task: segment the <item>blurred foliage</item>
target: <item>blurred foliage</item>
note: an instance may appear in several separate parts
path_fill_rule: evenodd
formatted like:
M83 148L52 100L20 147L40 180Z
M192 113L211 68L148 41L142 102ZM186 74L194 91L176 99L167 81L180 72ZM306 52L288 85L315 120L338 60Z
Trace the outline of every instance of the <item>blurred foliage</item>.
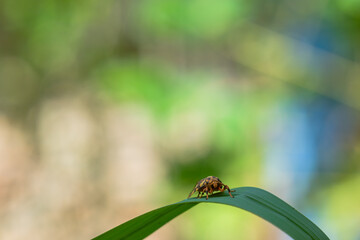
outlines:
M241 1L231 0L223 2L213 1L198 0L190 2L186 2L178 0L174 1L156 0L157 1L147 0L139 4L139 8L141 23L141 27L147 29L153 33L166 37L171 36L179 37L183 35L202 39L212 39L220 37L238 24L238 20L249 14L248 5Z

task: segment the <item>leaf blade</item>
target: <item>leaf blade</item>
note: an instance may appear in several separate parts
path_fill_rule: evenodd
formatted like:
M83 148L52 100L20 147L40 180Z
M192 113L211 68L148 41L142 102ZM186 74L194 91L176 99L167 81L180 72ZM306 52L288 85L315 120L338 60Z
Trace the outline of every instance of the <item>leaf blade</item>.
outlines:
M194 198L184 200L146 213L120 225L98 236L93 240L109 240L132 239L142 239L149 235L172 219L200 203L212 203L223 204L239 208L250 212L268 221L295 239L304 240L327 240L329 239L322 230L303 215L284 201L272 194L262 189L251 187L243 187L234 189L234 198L229 197L228 193L220 193L212 195L207 201L205 198L198 199Z

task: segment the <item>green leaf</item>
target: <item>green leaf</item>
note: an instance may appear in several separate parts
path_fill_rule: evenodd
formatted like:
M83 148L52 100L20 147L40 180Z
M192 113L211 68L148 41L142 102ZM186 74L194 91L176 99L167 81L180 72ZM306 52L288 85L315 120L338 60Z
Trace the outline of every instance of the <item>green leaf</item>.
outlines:
M193 198L184 200L146 213L120 225L100 235L93 239L98 240L139 239L143 239L177 216L200 203L218 203L237 207L253 213L271 223L286 233L294 239L305 240L328 240L329 238L316 225L303 215L288 204L274 195L262 189L251 187L236 188L232 198L226 193L218 193L210 196L208 200L204 197L200 199Z

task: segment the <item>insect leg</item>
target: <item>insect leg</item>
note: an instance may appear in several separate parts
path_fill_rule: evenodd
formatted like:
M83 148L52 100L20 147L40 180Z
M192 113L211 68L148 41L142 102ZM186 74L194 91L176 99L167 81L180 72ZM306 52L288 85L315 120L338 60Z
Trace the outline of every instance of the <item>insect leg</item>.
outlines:
M189 199L191 196L192 195L195 193L196 189L193 189L188 196Z
M200 197L197 198L201 198L204 192L201 192Z
M234 198L231 193L232 192L234 192L234 190L232 190L226 185L224 185L224 190L227 189L229 193L229 195L233 198Z

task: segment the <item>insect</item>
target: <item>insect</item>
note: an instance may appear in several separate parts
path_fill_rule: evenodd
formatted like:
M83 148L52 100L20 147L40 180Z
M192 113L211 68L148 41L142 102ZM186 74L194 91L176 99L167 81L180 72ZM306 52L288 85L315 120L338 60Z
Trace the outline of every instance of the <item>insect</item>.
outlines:
M209 193L211 194L215 191L219 191L223 192L226 190L228 190L230 196L233 198L231 192L234 192L234 190L232 190L226 185L222 183L220 179L214 176L209 176L205 178L198 181L194 188L190 193L188 197L189 199L197 190L198 194L197 198L201 198L204 193L206 193L206 200L208 199L208 195Z

